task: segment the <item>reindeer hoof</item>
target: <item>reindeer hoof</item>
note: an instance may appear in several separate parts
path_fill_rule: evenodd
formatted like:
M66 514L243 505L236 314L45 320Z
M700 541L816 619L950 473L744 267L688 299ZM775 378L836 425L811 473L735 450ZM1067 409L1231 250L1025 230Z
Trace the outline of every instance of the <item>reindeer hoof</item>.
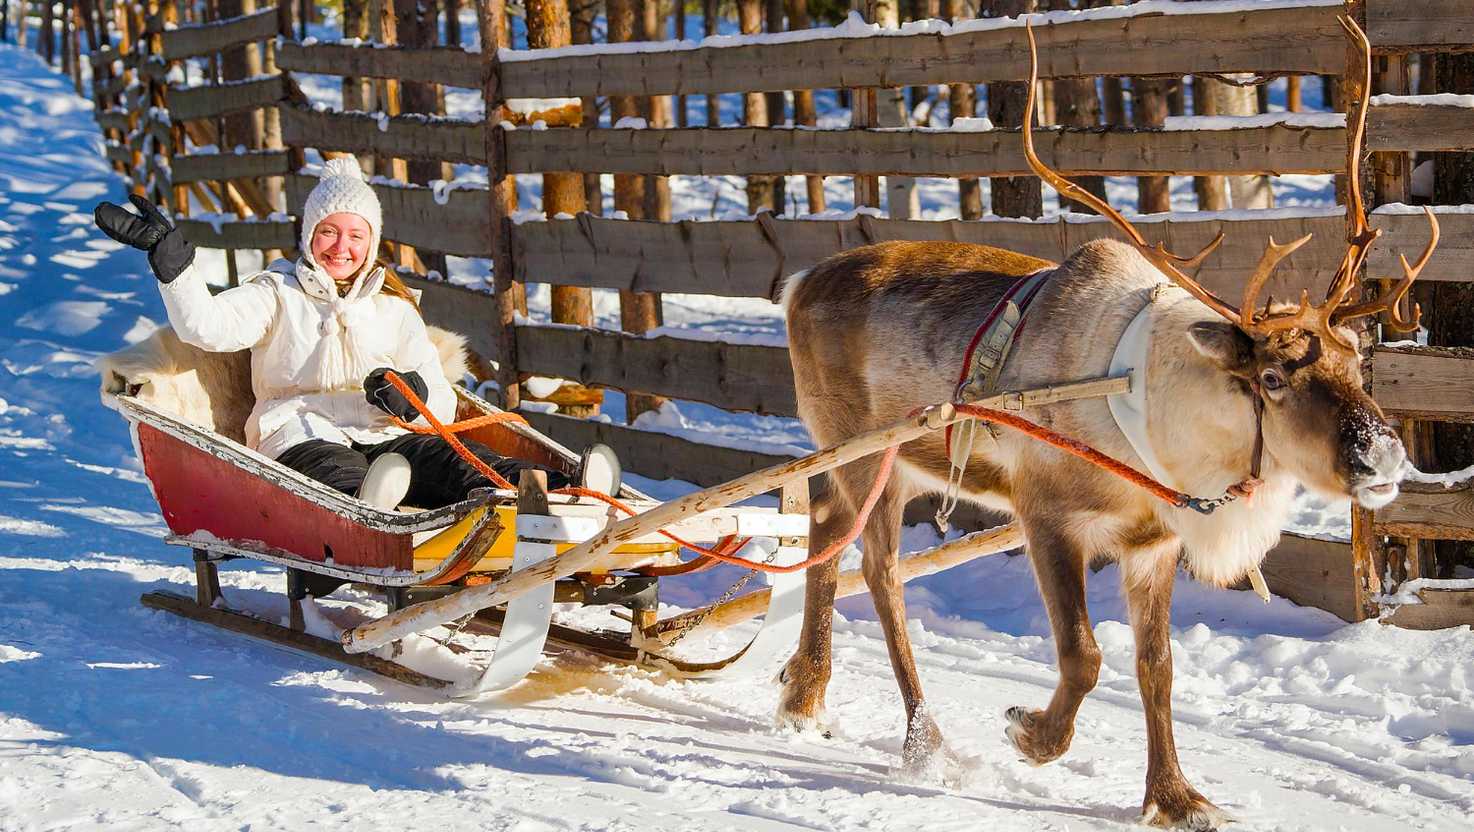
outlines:
M1233 818L1188 787L1188 794L1174 799L1148 800L1139 819L1141 823L1155 827L1200 832L1213 832L1234 822Z
M937 725L929 718L918 724L913 724L913 730L909 731L902 749L900 774L903 779L913 783L936 784L951 788L961 788L963 766L959 757L948 747Z
M1044 712L1040 710L1030 711L1016 705L1004 713L1008 723L1005 729L1006 738L1019 753L1023 761L1035 766L1041 766L1059 758L1068 750L1072 736L1072 729L1062 737L1051 736L1044 722Z

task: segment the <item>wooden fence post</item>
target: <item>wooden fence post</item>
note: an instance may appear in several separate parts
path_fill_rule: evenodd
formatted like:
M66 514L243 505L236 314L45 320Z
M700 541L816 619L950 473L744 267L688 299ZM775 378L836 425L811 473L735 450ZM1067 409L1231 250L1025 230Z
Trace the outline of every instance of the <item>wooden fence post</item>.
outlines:
M517 368L516 322L517 310L511 235L511 216L516 206L515 179L507 174L505 134L497 125L505 99L501 86L499 48L503 45L506 22L505 0L478 0L478 12L481 20L482 56L484 71L483 93L489 192L489 220L491 228L494 291L497 311L498 379L504 408L515 411L520 405L520 380Z

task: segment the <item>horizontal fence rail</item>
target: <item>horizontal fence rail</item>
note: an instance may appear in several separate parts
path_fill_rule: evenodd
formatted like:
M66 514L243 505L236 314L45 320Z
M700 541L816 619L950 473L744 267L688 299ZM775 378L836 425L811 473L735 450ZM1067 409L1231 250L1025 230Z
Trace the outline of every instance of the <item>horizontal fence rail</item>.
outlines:
M176 120L187 120L213 118L241 111L275 106L287 95L287 82L283 76L278 75L206 87L194 87L174 86L167 91L170 116Z
M308 45L292 41L283 41L278 45L277 66L282 70L356 77L388 78L478 89L485 83L485 68L480 54L450 47L421 48L401 47L381 48L372 44L354 45L338 43L320 43Z
M586 47L579 56L549 51L503 52L501 90L508 98L715 93L849 87L891 87L945 83L1012 81L1028 77L1028 48L1024 26L1013 23L997 28L948 35L926 34L808 39L796 42L671 49L665 42L647 52L638 46ZM1120 10L1073 15L1070 21L1035 15L1055 22L1036 26L1041 78L1125 75L1142 76L1265 71L1316 74L1344 73L1346 40L1336 20L1341 6L1222 11L1206 9L1182 14L1121 16Z
M1474 5L1464 0L1366 0L1366 30L1371 43L1382 51L1443 51L1448 48L1462 51L1474 48Z
M414 115L390 117L364 114L327 112L284 103L279 108L283 140L288 145L311 146L324 150L359 153L371 153L400 158L486 165L486 126L484 122Z
M652 130L646 129L570 128L504 130L508 172L579 171L621 173L712 175L753 174L897 175L947 177L1032 175L1022 149L1021 132L1014 130L963 132L918 129L867 129L823 130L732 127ZM1064 173L1081 172L1128 175L1156 172L1185 174L1328 173L1344 167L1346 137L1344 128L1274 126L1225 130L1183 131L1038 129L1033 136L1036 151L1045 164Z
M233 47L272 38L278 34L278 11L274 7L250 14L208 23L187 25L162 32L162 57L168 61L209 54Z

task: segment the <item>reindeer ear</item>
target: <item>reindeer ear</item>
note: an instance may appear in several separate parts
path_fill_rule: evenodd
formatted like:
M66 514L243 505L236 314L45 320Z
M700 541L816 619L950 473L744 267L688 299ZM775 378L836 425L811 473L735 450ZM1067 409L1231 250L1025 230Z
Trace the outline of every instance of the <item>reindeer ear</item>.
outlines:
M1249 368L1253 357L1253 341L1237 327L1226 322L1214 321L1201 321L1190 325L1188 332L1189 340L1200 353L1231 373L1243 372Z

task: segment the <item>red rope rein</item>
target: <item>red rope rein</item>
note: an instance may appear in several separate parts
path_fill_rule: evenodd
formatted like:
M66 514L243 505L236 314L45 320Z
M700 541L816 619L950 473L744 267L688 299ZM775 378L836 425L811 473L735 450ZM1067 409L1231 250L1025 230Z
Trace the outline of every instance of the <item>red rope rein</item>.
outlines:
M1083 443L1012 413L978 405L956 404L957 412L988 422L1005 425L1062 450L1127 481L1177 508L1192 508L1206 515L1230 500L1251 494L1258 481L1251 479L1232 486L1224 497L1207 500L1182 493ZM832 560L861 535L891 476L900 447L899 443L885 448L875 479L848 532L821 551L793 564L779 565L752 561L736 556L751 540L726 537L713 548L704 547L660 529L658 533L684 548L697 553L700 557L673 567L656 567L657 574L682 574L706 569L720 562L768 573L793 573ZM454 434L485 425L525 420L517 414L501 412L446 425L437 420L426 405L395 372L385 377L429 423L428 427L413 425L391 416L395 425L421 434L438 433L460 456L499 488L516 491L516 487L465 447ZM555 490L551 493L583 497L603 502L633 517L638 512L615 497L585 488L573 486ZM917 408L909 416L916 416L925 408Z

